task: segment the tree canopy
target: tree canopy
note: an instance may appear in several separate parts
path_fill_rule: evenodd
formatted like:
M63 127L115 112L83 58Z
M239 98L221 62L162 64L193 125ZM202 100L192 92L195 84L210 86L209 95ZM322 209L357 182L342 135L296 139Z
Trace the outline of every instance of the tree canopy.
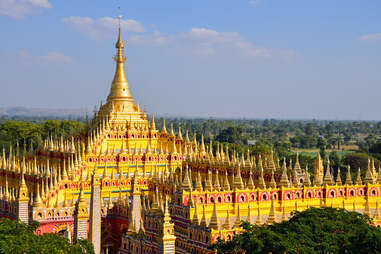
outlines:
M290 220L268 226L263 226L251 225L244 221L242 225L244 232L235 236L231 241L224 242L220 240L215 244L210 247L216 249L218 253L245 253L249 254L264 253L288 253L292 254L307 253L381 253L381 229L370 225L371 221L369 217L355 212L350 212L343 209L329 208L311 208L301 212L295 212Z
M22 223L5 218L0 219L0 254L23 254L25 253L32 254L36 253L41 254L61 253L86 254L92 254L94 253L92 244L85 240L76 240L76 243L72 245L68 240L68 239L53 233L38 235L34 234L34 231L39 227L39 223L34 221L29 224Z
M49 136L61 136L66 137L70 135L74 134L84 129L84 123L76 121L58 120L49 120L41 122L34 122L16 121L8 120L0 124L0 146L5 147L8 152L9 145L14 145L19 142L22 150L24 142L28 149L31 144L35 147L41 142L41 138L45 138Z

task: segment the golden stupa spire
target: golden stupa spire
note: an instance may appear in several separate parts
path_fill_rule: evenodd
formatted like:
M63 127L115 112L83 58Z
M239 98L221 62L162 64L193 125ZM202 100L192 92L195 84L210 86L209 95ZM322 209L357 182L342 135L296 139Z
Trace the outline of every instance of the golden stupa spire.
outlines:
M214 202L213 210L211 218L209 222L209 228L210 228L214 229L219 230L221 226L220 223L217 213L216 203Z
M237 171L237 175L234 179L233 187L239 189L244 189L244 187L243 180L242 180L240 167L241 167L240 163L238 163ZM233 174L234 176L234 173Z
M41 207L42 203L40 193L40 188L39 183L37 183L36 190L36 195L33 205L35 207Z
M202 181L200 172L199 170L197 176L196 181L196 185L195 187L197 191L202 192L203 190Z
M194 207L194 215L192 220L192 224L200 225L199 224L199 222L197 208L197 202ZM189 200L191 200L190 198Z
M378 201L376 201L376 206L373 218L375 221L379 221L380 220L380 216L378 204Z
M307 187L311 186L310 174L309 173L308 166L306 166L305 173L305 177L304 186L308 186ZM342 184L343 183L339 184L342 185Z
M230 190L230 186L228 178L228 174L226 170L225 172L225 176L223 188L225 191L229 191Z
M201 206L203 207L202 217L199 225L202 227L206 227L207 225L206 218L205 209L205 205Z
M264 179L263 168L263 167L260 168L261 172L260 170L260 175L259 179L258 186L260 189L266 189L266 184Z
M253 179L253 173L251 169L250 169L249 173L249 177L247 182L246 187L251 190L255 189L255 187Z
M276 222L275 210L274 205L274 201L271 197L271 205L268 218L267 219L266 224L270 225Z
M259 225L264 224L262 222L260 210L260 206L258 204L257 213L257 218L255 224L257 225Z
M336 184L338 185L342 185L341 175L340 168L338 168L337 176L336 180Z
M287 220L287 216L285 210L285 206L283 206L282 211L282 217L281 221L286 221Z
M276 182L274 176L274 170L272 170L271 173L271 178L270 187L272 188L276 188L277 187Z
M348 165L347 170L347 172L345 184L350 185L354 184L353 183L352 181L351 172L350 165Z
M214 185L214 190L220 191L221 189L221 188L219 180L219 175L218 171L216 171Z
M118 18L119 22L118 35L118 39L115 46L117 50L116 54L113 58L116 63L116 69L113 81L112 82L110 93L108 97L108 101L114 100L118 100L128 101L132 102L132 99L129 88L124 69L124 63L126 60L124 53L124 43L122 39L121 32L121 21L122 15L119 15Z
M355 184L358 185L362 185L363 184L362 181L361 176L361 172L360 168L358 168L358 172Z
M330 173L330 162L328 158L327 165L326 173L323 179L323 184L333 185L334 183Z
M241 224L240 208L239 204L237 207L237 214L235 222L233 227L238 228L240 228Z
M230 230L232 227L230 220L229 209L226 210L227 212L225 219L225 222L223 226L224 229Z
M279 186L288 187L289 183L288 177L287 174L286 160L284 159L283 158L282 173L281 178L279 184Z
M248 205L248 214L246 218L246 221L251 224L254 224L254 221L252 220L251 211L251 207L249 202Z

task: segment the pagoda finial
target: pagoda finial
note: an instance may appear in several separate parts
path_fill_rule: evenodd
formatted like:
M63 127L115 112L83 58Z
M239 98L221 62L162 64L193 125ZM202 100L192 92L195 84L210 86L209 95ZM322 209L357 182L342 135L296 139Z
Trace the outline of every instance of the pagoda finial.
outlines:
M221 226L220 223L217 213L216 203L214 202L212 215L208 225L209 227L210 228L219 230Z
M361 174L361 170L359 167L358 170L356 181L355 184L358 185L362 185L363 183L362 184Z
M181 129L180 125L178 128L178 133L177 138L181 140L183 140Z
M263 168L260 168L261 171L260 172L259 180L258 185L259 188L262 189L266 189L266 186L264 178Z
M168 197L166 194L165 199L165 204L164 217L164 221L168 223L171 221L170 213L169 212L169 208Z
M249 202L248 205L248 211L246 219L247 222L251 224L254 224L254 221L252 220L251 211L251 207Z
M285 158L283 159L282 172L281 178L279 184L279 185L284 187L288 187L289 183L288 177L287 175L287 171L286 162Z
M162 124L162 131L163 133L167 133L165 119L163 119Z
M195 187L197 191L202 192L203 190L202 181L200 171L198 171L196 182L196 186Z
M230 230L232 227L230 220L230 216L229 213L230 213L229 209L226 210L227 212L225 219L225 222L223 226L224 229Z
M380 220L380 216L379 209L378 201L376 201L376 206L373 218L375 221L379 221Z
M294 170L298 171L297 172L297 173L301 173L301 167L299 161L299 154L297 151L296 156L296 160L294 166Z
M205 190L208 190L210 192L214 191L213 190L212 176L212 172L209 168L207 171L208 172L207 177L205 183Z
M182 184L182 189L186 191L191 191L192 189L192 185L189 175L188 165L187 164L185 170L185 174Z
M308 186L307 187L311 186L311 183L309 171L307 166L306 165L305 176L304 186Z
M132 102L132 98L130 92L124 69L124 63L126 60L124 53L124 43L121 34L121 21L122 15L118 14L118 39L115 45L117 52L113 58L116 63L116 69L113 81L112 82L110 93L108 97L108 101L111 101L115 99L119 101L122 99L127 101Z
M206 218L205 209L205 205L201 206L203 207L202 217L200 222L200 226L202 227L206 227L207 225Z
M259 204L258 203L257 214L257 218L255 223L256 225L260 225L263 224L262 221L261 217L260 208Z
M249 176L246 186L247 188L251 190L255 189L255 187L253 179L253 173L251 169L250 168Z
M363 214L368 216L371 217L371 213L369 205L369 201L367 197L366 199L365 208Z
M197 203L194 203L193 200L192 192L192 188L189 189L188 205L190 207L194 207L196 208Z
M171 128L170 131L170 136L175 137L173 125L173 123L171 123L170 128Z
M217 169L215 176L214 185L213 184L214 190L220 191L221 189L220 183L219 180L219 174Z
M274 176L274 170L272 170L271 173L271 178L270 187L274 189L275 188L277 187L276 182Z
M40 193L40 188L39 183L37 183L36 190L36 195L33 205L35 207L41 207L42 203Z
M118 13L119 11L118 20L118 40L116 44L116 48L124 48L124 44L122 39L121 36L121 18L123 17L120 12L120 6L118 6Z
M199 221L197 209L197 202L194 206L194 213L192 221L192 225L193 224L199 225Z
M342 185L341 174L340 168L338 168L338 170L336 180L336 185Z
M81 207L81 203L84 207L86 204L86 203L84 195L84 189L83 191L84 186L83 182L81 182L80 189L79 197L78 198L78 202Z
M237 213L235 222L233 227L238 228L242 227L241 226L241 220L240 211L240 207L238 204L237 209Z
M173 147L172 151L173 153L177 153L176 143L175 138L173 142Z
M370 166L368 166L365 176L364 181L364 183L369 183L373 184L374 182L374 178L372 172L372 170Z
M205 148L204 137L202 133L201 138L201 152L205 153L203 152L205 152Z
M267 219L266 224L270 225L276 222L275 209L274 205L274 201L271 197L271 205L268 218Z
M350 185L352 185L353 184L351 174L351 170L349 165L348 164L347 171L347 172L345 184Z
M241 167L240 163L239 162L237 169L237 175L234 179L233 187L239 189L244 189L244 187L243 180L242 180L240 167Z
M156 130L156 127L154 115L152 113L151 127L151 131Z
M225 172L225 176L223 188L225 191L229 191L230 189L230 185L229 183L227 169Z
M333 180L330 173L330 162L328 158L327 165L326 173L323 179L323 184L332 185L334 184Z

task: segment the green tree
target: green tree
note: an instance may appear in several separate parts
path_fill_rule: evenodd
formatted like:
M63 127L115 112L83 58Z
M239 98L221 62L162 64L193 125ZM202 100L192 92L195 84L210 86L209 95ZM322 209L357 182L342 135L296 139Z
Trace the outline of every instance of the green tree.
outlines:
M53 253L64 254L68 253L79 254L93 254L94 252L92 244L85 240L76 241L73 245L65 238L56 234L47 234L39 235L33 234L40 224L34 221L29 224L21 223L17 221L10 220L6 218L2 218L0 221L0 254L22 254L26 253L33 254L49 254Z
M17 143L23 144L24 140L28 146L31 143L36 144L40 141L39 138L40 133L39 130L39 126L33 123L27 122L11 121L7 121L0 125L0 145L8 149L10 145L13 145Z
M311 122L312 123L307 123L305 127L305 134L310 136L314 135L316 131L315 128L314 124Z
M325 137L322 137L322 136L318 138L317 141L317 147L320 149L325 150L327 145L327 141L323 138Z
M241 136L243 132L243 128L241 127L228 127L220 132L216 137L216 140L220 142L226 142L230 143L243 144L242 138Z
M365 139L366 149L370 149L370 147L376 143L376 136L373 134L369 134Z
M369 152L372 153L377 154L381 154L381 141L378 141L369 148Z
M381 160L381 141L377 141L377 142L370 146L369 150L369 154L370 153L374 156L379 160Z
M6 148L7 152L10 145L14 146L14 145L19 142L21 149L25 141L25 143L28 148L32 144L35 148L41 141L41 137L44 138L48 137L49 135L56 136L61 136L66 137L84 130L84 123L76 121L58 120L50 120L36 123L32 122L18 121L8 120L0 124L0 146Z
M357 172L358 168L362 169L363 171L362 175L363 174L365 174L365 170L367 169L368 165L368 159L373 159L368 154L360 152L356 152L354 153L350 153L346 154L346 155L343 162L346 165L350 165L351 167L352 173ZM375 159L375 167L378 168L381 164L381 163L379 160Z
M288 253L292 254L307 253L377 253L381 253L381 229L370 225L371 221L369 217L355 212L350 212L342 209L330 208L311 208L302 212L295 212L290 220L269 226L261 226L251 225L246 222L241 223L244 230L244 232L235 236L231 241L224 242L220 241L210 247L220 253L245 253L249 254L270 253L278 254Z

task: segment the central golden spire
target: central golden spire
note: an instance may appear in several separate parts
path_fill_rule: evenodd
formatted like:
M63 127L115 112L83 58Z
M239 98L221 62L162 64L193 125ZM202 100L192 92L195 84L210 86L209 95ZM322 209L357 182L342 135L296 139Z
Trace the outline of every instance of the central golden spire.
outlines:
M118 15L119 23L118 39L115 46L117 50L116 54L113 58L116 63L116 69L113 81L112 82L110 93L108 97L108 101L115 100L132 101L133 100L129 90L128 82L125 75L124 66L124 62L126 61L126 57L124 55L124 44L121 35L121 27L120 23L122 15Z

